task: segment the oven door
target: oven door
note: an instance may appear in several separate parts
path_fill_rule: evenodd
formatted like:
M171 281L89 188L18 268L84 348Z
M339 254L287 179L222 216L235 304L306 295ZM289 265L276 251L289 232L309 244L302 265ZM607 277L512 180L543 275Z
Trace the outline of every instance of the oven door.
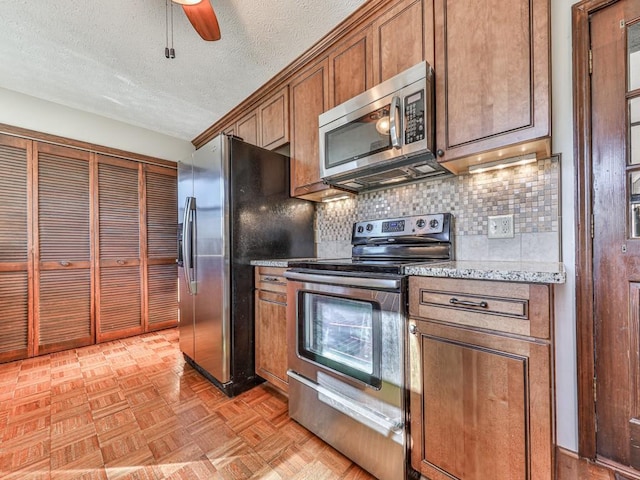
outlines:
M287 331L289 368L289 414L294 419L380 479L403 479L406 447L406 417L404 379L404 361L405 281L401 276L382 275L377 278L365 278L290 271L285 274L288 279Z

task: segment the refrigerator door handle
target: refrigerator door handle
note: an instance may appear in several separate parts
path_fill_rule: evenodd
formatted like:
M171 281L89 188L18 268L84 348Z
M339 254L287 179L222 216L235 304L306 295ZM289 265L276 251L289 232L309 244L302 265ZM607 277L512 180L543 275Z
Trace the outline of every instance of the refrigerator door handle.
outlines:
M188 290L191 295L196 294L193 287L194 279L192 275L194 267L193 264L193 227L195 207L195 197L188 197L186 198L183 222L183 232L182 253L184 264L184 268L183 269Z

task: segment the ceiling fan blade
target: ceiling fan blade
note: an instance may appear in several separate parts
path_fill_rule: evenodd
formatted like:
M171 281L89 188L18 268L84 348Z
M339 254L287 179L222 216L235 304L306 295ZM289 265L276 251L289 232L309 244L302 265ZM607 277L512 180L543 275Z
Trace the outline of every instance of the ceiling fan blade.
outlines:
M210 2L210 0L203 0L194 5L181 5L187 17L198 34L206 41L215 41L221 38L220 30L216 15Z

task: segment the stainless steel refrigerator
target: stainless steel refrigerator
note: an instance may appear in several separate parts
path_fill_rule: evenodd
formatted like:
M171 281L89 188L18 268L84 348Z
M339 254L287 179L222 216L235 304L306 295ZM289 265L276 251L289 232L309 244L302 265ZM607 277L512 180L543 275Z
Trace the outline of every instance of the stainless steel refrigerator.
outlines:
M289 197L289 158L285 156L245 143L234 137L220 135L196 151L191 159L178 164L179 322L180 344L186 360L229 396L238 394L263 381L254 372L254 319L253 268L249 261L258 259L309 257L314 255L313 203Z

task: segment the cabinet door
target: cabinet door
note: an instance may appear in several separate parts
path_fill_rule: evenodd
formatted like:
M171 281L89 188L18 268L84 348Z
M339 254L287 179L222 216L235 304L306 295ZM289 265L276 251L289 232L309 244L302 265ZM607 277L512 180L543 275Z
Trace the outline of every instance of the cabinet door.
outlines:
M285 268L260 266L255 268L255 363L256 373L284 392L288 392L288 378L287 374L288 358L286 324L287 282L284 276Z
M286 86L264 101L259 108L259 122L261 130L261 147L272 150L282 146L289 142L289 93L288 86Z
M530 145L522 144L549 136L549 0L481 0L474 2L458 2L450 0L435 0L436 49L435 76L436 81L437 141L441 161L451 161L518 144L518 150L502 152L503 158L548 148L548 142L535 142ZM455 171L463 170L470 162L477 163L478 159L472 158L460 163L447 165ZM483 161L498 160L498 151L493 155L483 155Z
M32 325L29 305L30 283L29 238L30 234L29 161L28 151L32 142L12 137L0 135L0 331L0 362L25 358L31 354L29 340L31 336Z
M290 84L291 94L291 196L303 196L325 190L329 188L321 182L319 168L319 133L318 116L328 108L328 59L325 59L297 76Z
M410 323L416 326L415 334L409 335L410 349L410 400L412 445L411 462L413 467L432 480L457 478L463 480L481 480L489 478L516 480L522 479L547 480L552 479L552 423L550 357L551 353L549 344L506 337L411 318Z
M260 130L258 112L254 110L238 121L235 130L235 134L244 140L244 141L253 145L260 145L259 130Z
M377 18L373 24L373 43L376 47L373 55L374 79L375 84L382 82L426 59L433 66L433 11L430 0L405 0L396 3L394 7Z
M177 250L177 176L177 170L147 165L145 169L146 203L146 234L147 264L146 277L147 319L146 331L156 330L176 326L178 306L177 299L177 281L178 275L176 262Z
M261 290L256 290L255 294L256 306L256 373L285 392L288 390L287 367L286 313L286 293L280 293Z
M365 30L335 46L329 54L329 82L330 107L336 106L365 91L373 85L372 44L372 29L370 25Z
M94 340L94 329L92 296L91 195L90 170L90 154L83 151L36 142L34 165L37 176L35 191L36 224L34 233L35 245L34 284L35 309L34 313L35 329L35 354L42 354L92 344Z
M97 341L101 342L126 336L142 333L143 329L140 236L139 164L129 161L98 156L97 170L98 184L98 209L96 229L97 250L99 261L96 267L98 286L96 294L97 306Z

